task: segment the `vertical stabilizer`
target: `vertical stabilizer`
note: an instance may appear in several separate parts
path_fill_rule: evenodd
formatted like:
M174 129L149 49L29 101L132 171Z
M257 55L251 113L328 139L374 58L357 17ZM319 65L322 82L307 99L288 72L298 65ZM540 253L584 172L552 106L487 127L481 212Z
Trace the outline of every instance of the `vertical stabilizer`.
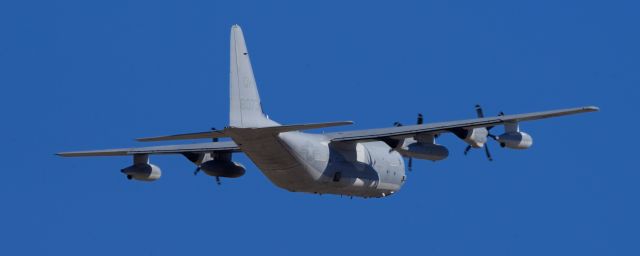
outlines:
M235 127L257 127L274 126L278 124L270 120L263 114L260 99L251 65L248 51L245 42L242 30L239 25L233 25L231 29L230 50L230 126Z

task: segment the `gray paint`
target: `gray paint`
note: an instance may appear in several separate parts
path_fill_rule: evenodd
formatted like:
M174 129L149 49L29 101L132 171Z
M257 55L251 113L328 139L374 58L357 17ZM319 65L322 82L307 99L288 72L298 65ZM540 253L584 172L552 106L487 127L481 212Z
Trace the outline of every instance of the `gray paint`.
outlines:
M238 25L233 25L231 29L230 44L230 121L229 123L231 127L256 127L275 126L279 124L270 120L265 116L262 110L260 99L249 56L248 50L246 46L242 30Z
M239 26L234 25L231 30L230 65L230 126L222 130L144 138L139 141L155 141L230 137L232 141L87 151L57 153L61 156L111 156L132 155L146 166L148 154L186 154L197 166L215 159L230 164L231 152L244 152L273 184L289 191L325 194L334 194L367 197L383 197L397 192L406 180L403 155L432 160L441 160L449 155L445 147L435 143L435 136L441 133L456 131L466 131L464 141L478 147L483 147L487 136L485 127L506 124L509 129L519 122L586 112L597 111L597 107L584 107L533 113L396 127L320 134L303 133L298 131L340 125L351 124L351 121L294 125L281 125L267 118L262 109L258 92L243 34Z

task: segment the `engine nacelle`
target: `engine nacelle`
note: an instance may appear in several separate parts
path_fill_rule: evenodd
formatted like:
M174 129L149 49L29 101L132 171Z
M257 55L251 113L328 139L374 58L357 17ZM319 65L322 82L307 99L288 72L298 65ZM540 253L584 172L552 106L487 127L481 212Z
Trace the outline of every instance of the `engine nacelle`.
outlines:
M489 133L487 129L483 127L479 128L468 129L458 128L450 130L459 138L463 140L472 147L477 148L482 148L487 141L487 137Z
M436 161L441 160L447 158L449 153L447 148L441 145L429 143L414 142L407 145L398 151L404 156L420 159Z
M143 181L155 181L161 177L161 169L157 166L152 164L146 163L138 163L131 166L125 168L120 171L125 174L128 179L133 179Z
M245 175L245 167L238 163L232 161L220 160L211 160L205 162L200 165L200 169L208 175L217 177L236 178Z
M487 141L488 131L487 129L483 127L484 128L475 128L471 130L467 133L467 135L464 140L467 143L473 147L478 148L480 148L484 146L484 145Z
M501 146L513 149L526 149L532 146L533 141L531 136L529 134L522 132L519 131L515 132L508 132L498 136L498 140Z

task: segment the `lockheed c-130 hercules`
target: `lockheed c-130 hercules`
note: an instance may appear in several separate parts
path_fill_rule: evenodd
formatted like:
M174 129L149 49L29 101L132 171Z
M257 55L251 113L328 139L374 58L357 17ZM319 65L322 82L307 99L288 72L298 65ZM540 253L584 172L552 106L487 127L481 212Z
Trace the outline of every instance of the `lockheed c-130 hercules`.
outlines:
M436 161L446 159L450 153L447 148L436 143L437 136L444 133L452 133L468 144L464 154L472 148L484 148L488 158L492 159L486 144L490 138L504 147L512 149L528 149L532 144L532 137L520 129L520 122L587 112L598 111L597 107L591 106L522 114L507 115L501 114L494 117L484 117L481 107L476 106L478 118L463 120L423 124L421 114L416 125L403 125L396 123L393 127L318 134L303 133L299 131L352 124L352 121L282 125L268 118L263 112L242 30L237 24L231 27L230 52L230 123L223 129L202 132L136 139L141 142L198 139L213 139L212 142L202 143L57 153L59 156L70 157L93 156L133 156L133 165L120 170L129 180L156 181L161 175L161 169L149 162L149 155L160 154L181 154L196 165L196 173L201 170L220 182L219 177L236 178L246 173L243 165L232 161L232 154L241 152L247 155L272 183L288 191L366 197L385 197L398 191L406 181L404 157L408 159L407 167L410 171L413 158ZM504 126L504 134L494 135L488 132L495 126ZM219 138L231 138L226 141L218 141Z

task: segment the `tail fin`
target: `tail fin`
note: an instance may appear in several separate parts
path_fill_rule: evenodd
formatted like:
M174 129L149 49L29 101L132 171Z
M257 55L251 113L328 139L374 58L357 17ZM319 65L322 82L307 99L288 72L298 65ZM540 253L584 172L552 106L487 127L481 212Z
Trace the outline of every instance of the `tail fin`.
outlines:
M239 25L233 25L231 29L230 50L230 127L261 127L278 125L277 123L268 119L264 114L262 110L260 99L252 69L248 52L242 31Z

